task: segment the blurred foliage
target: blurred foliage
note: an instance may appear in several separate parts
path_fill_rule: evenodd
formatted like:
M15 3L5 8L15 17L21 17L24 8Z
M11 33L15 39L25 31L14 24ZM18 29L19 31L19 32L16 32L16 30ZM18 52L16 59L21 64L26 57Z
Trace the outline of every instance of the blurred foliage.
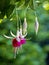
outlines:
M46 65L46 64L45 60L47 56L47 52L49 52L49 9L48 11L43 8L43 3L46 1L44 0L40 0L38 4L38 2L35 2L38 0L34 0L34 2L33 4L33 0L0 0L0 65ZM13 40L9 40L3 37L3 34L5 34L9 36L12 36L10 34L10 30L15 34L16 34L17 26L17 21L19 24L20 21L21 19L21 22L23 25L24 17L26 17L28 25L28 30L27 28L28 34L26 38L31 38L31 40L27 41L25 45L23 45L23 47L22 52L21 50L14 61L13 56L13 51L12 42L11 41ZM39 30L37 35L36 37L34 28L35 20L35 12L36 10L36 16L38 17L38 21L40 26L39 25ZM35 5L36 6L35 9L34 11L34 3ZM49 1L49 0L46 0L48 1ZM19 17L20 19L19 21Z
M29 41L28 40L24 46L23 44L23 47L22 52L21 50L14 61L13 56L13 49L10 43L10 46L9 44L9 40L8 43L1 45L0 50L0 54L1 62L4 62L0 64L6 63L5 64L5 65L8 64L10 64L11 65L12 62L12 65L13 65L13 64L17 65L15 64L20 65L26 65L24 64L29 65L31 64L32 65L41 65L39 64L44 65L45 65L45 59L47 55L46 54L40 46L36 43L34 44L33 42ZM3 53L3 51L4 51L4 52ZM7 53L8 53L8 54L7 55Z

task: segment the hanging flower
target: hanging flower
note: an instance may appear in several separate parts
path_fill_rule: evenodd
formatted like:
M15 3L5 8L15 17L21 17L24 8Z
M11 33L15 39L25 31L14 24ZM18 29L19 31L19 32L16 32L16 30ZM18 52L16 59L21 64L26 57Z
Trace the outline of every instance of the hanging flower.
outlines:
M35 29L36 35L37 35L39 27L39 25L37 17L35 19Z
M49 9L49 2L47 0L45 3L44 1L43 8L48 11Z
M24 18L23 29L23 33L25 34L27 30L27 23L26 18Z
M12 45L14 48L14 60L16 58L16 54L18 54L19 48L21 46L21 42L19 36L19 30L17 30L17 35L14 35L10 30L10 33L12 37L4 35L3 36L8 39L12 39Z

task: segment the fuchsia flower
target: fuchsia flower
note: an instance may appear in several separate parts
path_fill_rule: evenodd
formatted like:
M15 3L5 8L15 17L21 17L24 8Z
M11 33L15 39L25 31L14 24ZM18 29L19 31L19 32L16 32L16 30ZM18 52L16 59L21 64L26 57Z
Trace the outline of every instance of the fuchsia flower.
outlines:
M19 30L17 30L17 35L14 35L10 30L10 34L13 36L11 37L5 35L3 36L9 39L12 39L12 43L13 47L17 47L21 45L21 41L19 37Z
M21 27L19 32L19 30L17 30L17 34L15 36L10 30L10 34L13 36L11 37L4 35L4 37L6 37L8 39L12 39L12 44L14 48L14 60L16 57L16 52L18 55L19 48L22 49L22 44L25 44L26 42L25 38L24 37L28 34L22 35L22 29Z
M12 37L8 36L7 37L4 33L4 37L6 37L8 39L12 39L12 44L14 48L14 58L16 58L16 52L18 55L19 48L22 48L22 44L25 44L26 43L26 39L25 38L27 34L27 32L24 36L22 33L22 28L20 26L20 30L21 31L17 30L17 34L15 36L10 30L10 33ZM26 32L27 26L26 18L24 19L23 28L24 32Z
M4 35L4 37L6 37L8 39L12 39L12 43L13 47L17 47L21 45L23 41L24 44L25 42L25 38L24 38L27 34L27 33L24 35L22 35L22 29L20 27L20 31L18 30L17 29L17 34L15 36L10 30L10 34L13 36L11 37Z

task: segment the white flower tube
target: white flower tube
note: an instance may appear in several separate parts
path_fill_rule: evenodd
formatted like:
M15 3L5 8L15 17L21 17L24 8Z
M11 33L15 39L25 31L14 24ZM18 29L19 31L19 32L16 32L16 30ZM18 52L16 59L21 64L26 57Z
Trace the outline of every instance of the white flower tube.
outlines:
M22 28L20 28L20 36L21 38L25 38L27 35L27 34L26 32L23 36L22 32Z
M37 35L39 27L39 25L37 17L35 19L35 29L36 35Z
M19 42L20 42L19 34L19 30L17 30L16 40Z

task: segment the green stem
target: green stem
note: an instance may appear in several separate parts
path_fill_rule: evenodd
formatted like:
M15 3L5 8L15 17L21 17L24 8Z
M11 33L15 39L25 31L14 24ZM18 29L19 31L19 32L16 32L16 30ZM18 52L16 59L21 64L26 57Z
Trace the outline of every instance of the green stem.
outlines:
M19 24L18 20L19 18L17 10L18 11L16 8L16 12L17 22L17 29L19 29Z
M34 6L36 6L34 2L34 0L33 0L33 4L35 16L37 16L36 11L36 7Z
M19 19L20 22L18 23L20 24L20 28L22 28L20 16Z

